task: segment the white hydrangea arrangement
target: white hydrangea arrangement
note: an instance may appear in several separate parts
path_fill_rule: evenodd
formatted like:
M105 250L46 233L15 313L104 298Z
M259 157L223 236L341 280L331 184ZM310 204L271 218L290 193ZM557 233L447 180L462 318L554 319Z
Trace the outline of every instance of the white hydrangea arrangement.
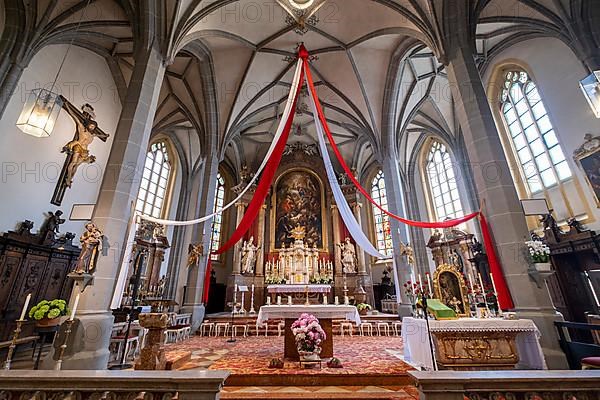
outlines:
M546 244L538 240L526 241L528 249L529 256L534 263L548 263L550 260L550 248Z

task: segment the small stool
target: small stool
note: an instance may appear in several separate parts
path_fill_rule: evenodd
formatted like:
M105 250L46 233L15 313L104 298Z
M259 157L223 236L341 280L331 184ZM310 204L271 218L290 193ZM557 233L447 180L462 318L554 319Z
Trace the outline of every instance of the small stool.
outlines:
M600 357L586 357L581 360L582 369L585 370L596 369L600 369Z
M261 324L257 321L256 324L256 335L258 338L260 331L260 329L264 327L265 331L265 336L268 336L268 324L269 323L265 322Z
M387 322L380 321L376 323L376 324L378 336L382 336L382 327L385 334L385 336L389 336L390 332L389 331L389 326Z
M212 336L213 333L215 329L215 323L209 322L208 320L204 322L203 322L200 327L201 336ZM206 335L206 330L208 330L208 335Z
M282 334L285 328L285 323L286 322L282 321L277 324L278 333L279 338Z
M237 336L237 333L238 329L243 329L243 337L247 337L248 335L248 325L246 324L242 325L233 325L232 329L233 331L233 336Z
M395 335L398 336L402 335L401 334L402 321L396 321L392 323L393 330Z
M215 336L219 336L220 334L221 329L222 327L224 331L223 335L226 336L228 335L230 326L228 322L221 322L215 324Z
M359 327L360 334L361 336L365 336L364 331L366 327L367 329L367 334L368 332L369 336L373 336L373 327L372 323L368 322L362 322Z
M347 328L349 336L353 336L353 324L350 322L341 322L340 325L340 330L341 336L344 336L344 332Z
M132 357L135 356L136 351L138 351L139 343L139 336L129 336L126 342L124 351L126 360L130 358L131 349L133 348L133 354L131 354ZM111 338L111 344L114 344L116 348L115 353L116 351L116 360L119 360L121 356L121 352L124 339L124 336L119 336Z

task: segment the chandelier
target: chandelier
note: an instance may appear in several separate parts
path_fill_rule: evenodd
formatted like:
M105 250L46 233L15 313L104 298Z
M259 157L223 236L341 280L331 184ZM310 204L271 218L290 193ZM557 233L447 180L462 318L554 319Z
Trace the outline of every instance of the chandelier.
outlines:
M304 10L310 7L314 2L314 0L288 0L291 6L295 8L300 10Z

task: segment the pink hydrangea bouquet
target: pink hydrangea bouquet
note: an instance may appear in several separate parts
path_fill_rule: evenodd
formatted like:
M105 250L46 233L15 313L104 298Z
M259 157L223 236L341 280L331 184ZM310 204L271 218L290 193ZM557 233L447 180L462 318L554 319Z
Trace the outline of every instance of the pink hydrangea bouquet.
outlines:
M303 313L298 320L293 323L291 327L299 353L305 352L306 353L314 353L319 354L321 350L321 344L326 339L326 335L320 324L318 319L314 315Z

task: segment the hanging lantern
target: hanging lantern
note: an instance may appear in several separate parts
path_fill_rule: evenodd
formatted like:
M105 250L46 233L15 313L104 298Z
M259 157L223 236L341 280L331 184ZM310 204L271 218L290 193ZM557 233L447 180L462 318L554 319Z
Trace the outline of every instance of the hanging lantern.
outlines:
M16 124L18 128L27 134L36 137L46 137L50 136L63 104L61 97L57 94L45 89L34 89L29 95Z
M584 79L580 81L580 86L590 106L596 117L596 118L600 118L600 70L594 72Z

